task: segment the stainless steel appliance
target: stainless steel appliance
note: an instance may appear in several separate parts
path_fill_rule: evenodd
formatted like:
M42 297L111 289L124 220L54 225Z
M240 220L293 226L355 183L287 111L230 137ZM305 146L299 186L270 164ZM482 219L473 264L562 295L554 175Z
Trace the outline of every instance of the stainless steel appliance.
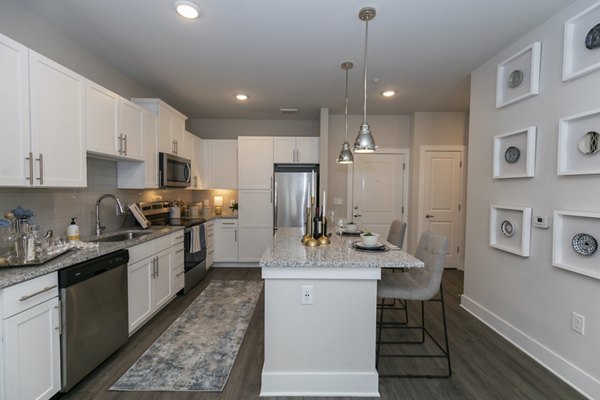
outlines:
M171 208L169 202L153 202L140 204L140 208L143 214L151 225L158 226L162 225L179 226L184 226L184 286L183 293L185 294L201 281L207 273L206 262L206 254L205 225L206 219L202 218L192 217L171 218ZM200 246L199 250L193 247L193 243L195 232L199 235L198 239ZM193 228L197 226L197 231Z
M127 263L130 255L127 250L121 250L59 270L59 281L61 308L61 341L62 391L65 392L69 390L128 340L128 306L127 283Z
M274 171L274 231L281 227L304 227L306 220L306 210L310 193L310 188L313 170L316 175L317 188L318 186L318 178L319 166L311 164L276 164Z
M182 188L189 187L191 183L191 161L184 158L161 152L159 155L159 183L161 187L169 187Z

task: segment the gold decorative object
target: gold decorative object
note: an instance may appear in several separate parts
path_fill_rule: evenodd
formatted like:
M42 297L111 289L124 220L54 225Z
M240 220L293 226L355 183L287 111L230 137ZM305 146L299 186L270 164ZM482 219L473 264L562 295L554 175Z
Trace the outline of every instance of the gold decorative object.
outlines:
M329 238L327 236L323 235L319 237L318 241L320 245L327 245L331 243Z
M313 207L315 203L315 197L311 195L311 206L307 208L307 224L306 235L302 238L301 242L306 246L311 247L316 247L320 245L319 241L313 237L312 219L311 216Z

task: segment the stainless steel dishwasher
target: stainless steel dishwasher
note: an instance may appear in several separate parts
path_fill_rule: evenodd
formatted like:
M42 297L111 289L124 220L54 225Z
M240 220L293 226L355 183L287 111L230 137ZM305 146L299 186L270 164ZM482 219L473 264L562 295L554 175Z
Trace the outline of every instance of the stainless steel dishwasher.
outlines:
M128 340L128 306L127 283L127 263L130 255L127 250L121 250L59 270L59 281L61 305L61 328L62 391L66 392L100 364Z

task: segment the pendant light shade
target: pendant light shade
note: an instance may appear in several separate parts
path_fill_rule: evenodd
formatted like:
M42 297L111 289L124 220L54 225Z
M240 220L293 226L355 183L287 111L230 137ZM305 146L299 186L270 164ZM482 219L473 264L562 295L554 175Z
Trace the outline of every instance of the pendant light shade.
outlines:
M364 93L363 116L363 122L360 127L359 132L354 143L354 153L367 153L374 152L377 148L375 141L372 135L370 126L366 120L367 83L367 68L368 22L374 18L376 14L376 10L371 7L364 7L359 12L359 19L366 22L365 37L364 64Z
M345 109L345 140L343 144L339 155L336 161L341 164L349 164L353 163L353 155L348 142L348 71L353 68L353 62L345 62L341 64L341 69L345 70L346 76Z

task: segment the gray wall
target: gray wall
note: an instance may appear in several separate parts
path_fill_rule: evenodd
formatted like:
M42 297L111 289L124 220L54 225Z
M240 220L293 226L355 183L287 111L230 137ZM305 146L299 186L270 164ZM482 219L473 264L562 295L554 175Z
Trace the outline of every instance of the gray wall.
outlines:
M489 217L491 204L533 207L533 215L552 216L553 210L587 211L600 212L600 179L598 175L576 176L557 176L558 120L563 117L600 108L600 70L566 83L562 81L563 45L564 22L598 1L586 0L577 2L513 44L472 73L467 210L466 257L463 304L523 349L593 398L600 398L600 312L600 280L552 266L553 229L531 229L531 257L525 258L489 247ZM500 109L495 108L496 67L501 62L535 41L542 41L540 94ZM494 136L528 127L537 126L536 165L535 178L492 180L492 145ZM576 312L586 317L585 336L571 330L571 312ZM598 22L597 9L594 24Z
M319 120L263 120L241 119L192 119L188 121L188 129L193 133L200 137L207 139L237 139L238 136L319 136Z

